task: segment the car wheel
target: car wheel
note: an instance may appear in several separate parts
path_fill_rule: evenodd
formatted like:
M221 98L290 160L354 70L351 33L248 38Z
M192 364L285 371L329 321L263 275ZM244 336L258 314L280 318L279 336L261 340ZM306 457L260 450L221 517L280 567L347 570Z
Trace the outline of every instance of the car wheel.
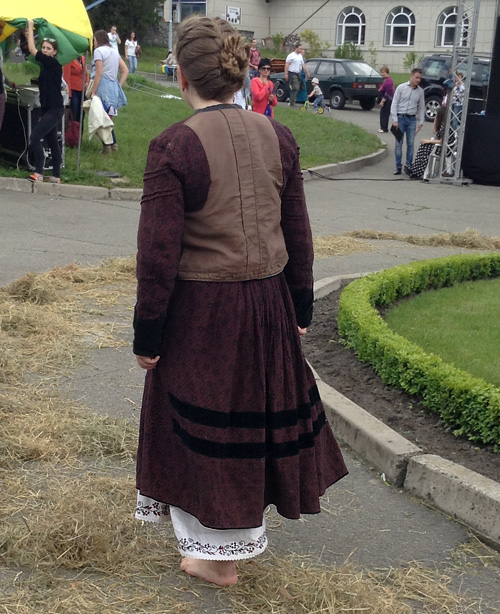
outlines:
M346 102L346 98L344 94L339 90L334 90L330 95L330 104L331 108L339 110L345 106Z
M275 94L279 102L286 102L289 96L288 86L283 83L284 82L278 81L276 86L275 87Z
M433 122L436 116L438 108L442 105L442 97L434 95L427 98L425 105L425 120L429 122Z
M373 109L375 105L376 101L376 97L371 97L373 98L365 99L360 101L360 105L362 109L368 111Z

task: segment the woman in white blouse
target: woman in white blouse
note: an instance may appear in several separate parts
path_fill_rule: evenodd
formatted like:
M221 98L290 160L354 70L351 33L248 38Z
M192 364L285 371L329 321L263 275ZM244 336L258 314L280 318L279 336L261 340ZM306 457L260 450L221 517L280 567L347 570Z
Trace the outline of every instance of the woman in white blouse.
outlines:
M125 57L128 61L130 73L134 73L137 68L137 50L138 44L135 36L135 32L131 31L125 43Z

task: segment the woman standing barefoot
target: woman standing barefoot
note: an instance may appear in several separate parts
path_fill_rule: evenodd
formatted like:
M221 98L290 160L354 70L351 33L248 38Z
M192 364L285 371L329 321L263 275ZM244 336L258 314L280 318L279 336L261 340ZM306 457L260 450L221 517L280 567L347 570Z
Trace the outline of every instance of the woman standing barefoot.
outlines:
M151 142L144 179L137 257L138 291L134 322L134 351L139 365L147 371L142 409L137 466L138 501L136 515L140 520L161 521L170 513L184 572L223 587L237 582L235 562L261 554L267 546L264 510L272 503L287 519L320 512L320 495L348 472L327 421L313 375L304 359L299 342L311 320L313 299L312 238L307 214L297 145L289 130L266 116L247 112L231 102L235 92L241 88L249 65L244 41L225 20L193 17L179 23L177 49L179 83L184 99L196 111L188 120L174 125Z

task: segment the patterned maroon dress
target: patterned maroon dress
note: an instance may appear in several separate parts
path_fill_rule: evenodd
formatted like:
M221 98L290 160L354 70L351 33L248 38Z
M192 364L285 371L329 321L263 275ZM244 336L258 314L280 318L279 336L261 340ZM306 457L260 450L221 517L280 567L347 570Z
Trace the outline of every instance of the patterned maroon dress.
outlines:
M138 239L138 294L134 320L134 352L139 355L161 356L156 369L147 372L142 409L137 466L137 487L141 494L182 509L197 518L204 526L219 529L259 527L266 506L273 503L281 515L294 519L302 513L319 513L321 496L329 486L348 473L326 417L312 373L303 356L297 326L308 327L312 313L312 240L306 208L297 146L289 130L271 119L279 143L284 180L281 192L281 223L289 259L284 271L268 278L234 282L185 281L177 279L185 213L203 207L211 184L209 163L199 139L184 123L174 125L152 141L147 162ZM213 107L206 111L207 122L220 107Z

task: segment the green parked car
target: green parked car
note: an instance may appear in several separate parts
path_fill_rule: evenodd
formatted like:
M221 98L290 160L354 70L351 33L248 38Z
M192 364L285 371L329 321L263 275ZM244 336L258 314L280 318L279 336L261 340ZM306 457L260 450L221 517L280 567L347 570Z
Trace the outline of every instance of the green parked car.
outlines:
M379 72L364 61L339 59L315 58L307 61L306 65L311 78L318 78L320 87L326 100L333 109L342 109L347 102L358 101L364 110L370 110L374 108L383 79ZM279 102L285 102L289 97L290 93L288 85L284 78L284 72L271 74L270 78L275 85L274 90ZM307 83L308 94L312 88L310 79Z

